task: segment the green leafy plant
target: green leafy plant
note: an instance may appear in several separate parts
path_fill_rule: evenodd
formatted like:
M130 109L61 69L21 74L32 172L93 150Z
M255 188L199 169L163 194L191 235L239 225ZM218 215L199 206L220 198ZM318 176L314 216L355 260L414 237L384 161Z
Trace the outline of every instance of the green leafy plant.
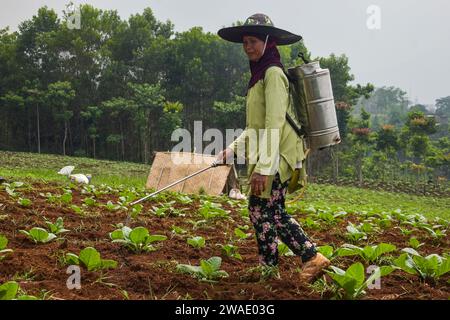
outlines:
M199 220L195 221L190 219L185 222L187 222L191 224L192 224L192 229L195 230L201 227L202 227L208 223L208 221L206 220Z
M221 247L222 251L227 257L234 258L238 260L242 260L242 256L238 253L238 247L232 244L225 244L227 245L218 244L219 247Z
M83 202L84 204L90 207L93 207L97 205L97 201L92 197L88 197L83 200Z
M405 228L399 227L395 227L399 229L404 236L409 236L413 231L413 230Z
M19 230L19 232L27 236L28 238L36 243L46 243L56 238L57 237L54 233L50 233L46 230L42 228L38 227L34 227L29 231L23 230Z
M177 208L170 206L169 209L169 215L171 216L178 217L187 215L184 213L189 210L189 208Z
M234 231L235 236L237 236L239 240L243 240L249 238L251 235L251 233L245 233L245 232L240 229L242 228L235 228Z
M133 201L137 198L139 194L135 188L134 187L131 187L127 188L123 189L125 190L120 191L119 196L120 194L119 200L124 203L128 203Z
M163 217L167 215L171 208L171 206L169 205L164 205L157 207L158 206L153 206L151 210L149 211L153 214L158 217Z
M342 217L348 214L344 211L340 211L336 213L332 213L332 212L321 209L318 209L317 212L317 217L325 222L329 224L333 224L337 222L338 218Z
M36 300L38 299L34 296L28 295L23 295L19 294L19 290L20 288L18 283L14 281L9 281L0 285L0 300Z
M58 202L58 196L56 195L51 194L53 193L48 192L47 193L43 194L45 193L40 193L38 194L42 197L48 198L47 199L46 201L49 203L54 203Z
M6 192L10 197L14 198L18 198L20 194L14 190L21 187L25 184L22 182L14 182L10 184L8 183L3 183L2 185L5 189Z
M443 227L444 228L448 228L450 225L450 221L440 217L435 217L434 219L434 223L435 223Z
M440 229L434 227L438 227L440 226L430 227L425 226L427 227L421 227L429 233L431 237L437 240L439 240L445 237L446 237L446 233ZM434 230L435 229L437 230Z
M82 208L76 205L71 205L70 207L76 214L80 215L84 215L84 212Z
M176 266L176 270L181 273L190 274L201 281L216 283L219 279L224 278L229 276L227 272L219 269L223 260L219 257L212 257L207 260L200 260L200 266L195 266L184 264L179 264Z
M367 234L364 232L358 229L353 223L349 222L348 226L346 228L347 232L346 235L348 239L354 242L357 242L361 240L367 239Z
M30 207L32 205L32 201L31 200L26 198L22 198L20 197L17 202L18 202L18 204L24 207Z
M240 216L245 220L250 220L249 217L249 213L248 208L240 208L239 211Z
M376 228L371 222L365 221L364 222L359 225L358 224L358 229L363 232L367 234L370 233L372 233L378 230Z
M424 243L420 243L418 239L414 237L412 237L409 239L409 243L411 247L411 248L415 249L419 249L418 248L424 245Z
M118 210L122 208L121 207L119 204L115 204L111 201L109 200L106 204L105 206L107 210L113 212Z
M302 210L305 213L309 215L316 214L317 210L312 206L311 205L307 207Z
M19 287L18 283L14 281L10 281L0 285L0 300L11 300L15 298Z
M89 185L83 185L82 188L81 193L84 194L95 194L97 190L96 191L96 186L92 184L87 184Z
M201 202L201 206L198 211L198 212L203 218L203 219L207 220L215 218L225 218L229 217L229 212L225 210L224 210L220 204L206 200Z
M387 229L391 227L392 225L392 220L388 219L379 219L378 222L378 226L384 229Z
M187 241L188 244L195 248L201 248L205 247L205 244L206 242L204 238L200 236L196 236L194 237L188 238Z
M321 246L317 247L317 251L323 255L328 259L331 260L335 258L336 254L333 247L329 245L324 245L326 246Z
M294 256L294 254L290 248L284 243L280 241L279 240L278 247L278 252L280 256Z
M376 215L380 217L376 220L375 221L378 225L380 227L386 229L392 227L392 222L393 218L392 217L389 213L384 212L380 213L379 213Z
M398 268L410 274L417 275L423 280L437 280L442 276L450 271L450 256L446 254L442 257L436 254L431 254L425 257L421 255L415 250L411 248L406 248L401 251L405 252L398 257L398 258L393 261L393 265Z
M131 217L134 219L141 213L143 209L143 205L141 204L138 204L134 205L131 209Z
M338 288L337 294L341 297L348 299L356 299L360 297L366 293L365 290L368 285L372 284L375 279L385 276L390 273L395 269L389 266L385 266L378 268L366 279L365 270L363 265L359 262L353 264L345 271L335 266L331 266L332 271L325 270L333 280L335 284Z
M158 250L152 243L163 241L167 239L167 237L163 235L150 235L148 230L143 227L137 227L133 229L125 226L120 229L118 229L110 233L110 237L114 243L120 243L124 245L134 252L153 251Z
M122 206L123 207L127 208L129 203L133 201L134 196L129 198L129 197L124 196L120 196L118 200L118 204Z
M408 225L417 228L424 228L422 229L432 228L432 226L427 220L424 216L415 214L413 215L408 215L402 220L401 224L406 225Z
M152 213L158 217L163 217L167 215L174 216L185 216L184 212L189 209L186 209L188 208L178 209L173 206L176 202L174 201L170 201L170 202L157 206L153 206L151 210L151 214Z
M180 235L182 234L186 234L187 232L186 230L180 227L174 225L174 226L171 227L173 233Z
M8 244L8 239L4 236L0 234L0 261L4 259L5 258L7 254L12 253L13 251L12 249L8 249L6 248Z
M16 193L14 189L7 186L6 186L5 190L10 197L15 198L19 197L19 193Z
M376 245L361 247L349 244L345 244L337 250L337 256L351 256L358 255L367 262L371 262L378 261L383 254L391 252L396 250L396 246L391 244L383 243L379 243L381 244Z
M56 235L62 233L70 231L64 228L64 226L63 218L58 216L55 223L53 223L50 221L45 221L45 222L51 233L55 234Z
M65 190L67 191L63 194L59 196L59 201L62 203L67 204L67 205L72 203L72 199L73 199L72 195L71 190Z
M66 253L66 263L70 265L79 265L81 264L86 267L88 271L92 271L104 269L112 269L117 267L117 261L104 259L101 259L100 253L93 247L88 247L82 250L81 249L79 256L72 253Z
M311 217L307 217L307 218L302 220L303 224L306 228L313 229L320 229L320 223L319 223L312 218Z
M193 202L193 200L188 196L181 194L176 194L176 201L182 204L189 204Z
M72 200L72 191L70 190L65 190L65 192L61 195L55 195L49 192L45 193L40 193L40 196L47 198L46 202L47 201L49 203L56 203L60 204L62 203L67 204L71 204Z

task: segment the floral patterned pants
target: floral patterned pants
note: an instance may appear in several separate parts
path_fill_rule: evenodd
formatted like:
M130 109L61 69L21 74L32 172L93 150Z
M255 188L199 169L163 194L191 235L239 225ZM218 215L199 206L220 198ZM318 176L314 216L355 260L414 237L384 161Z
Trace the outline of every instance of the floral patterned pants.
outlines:
M285 206L285 198L288 182L281 183L278 172L273 180L271 195L269 199L260 198L254 195L250 196L248 206L251 220L255 228L260 260L260 264L274 266L278 264L278 246L277 237L291 249L294 254L301 257L303 263L312 258L317 252L315 244L311 242L296 220L286 213Z

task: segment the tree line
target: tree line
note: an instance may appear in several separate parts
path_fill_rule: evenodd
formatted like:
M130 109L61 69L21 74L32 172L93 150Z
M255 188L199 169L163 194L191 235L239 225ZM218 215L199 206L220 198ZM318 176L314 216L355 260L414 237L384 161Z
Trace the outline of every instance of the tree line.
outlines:
M241 46L224 41L217 36L198 27L182 32L175 32L173 23L157 21L150 7L124 21L115 10L102 10L86 4L80 7L81 25L79 29L69 28L67 22L71 15L66 9L60 17L55 11L45 7L40 8L35 16L19 25L18 31L0 30L0 149L16 151L38 152L150 163L154 151L169 150L176 142L169 141L172 131L181 127L192 131L194 121L202 120L204 130L211 128L243 128L245 124L245 97L249 71L248 62ZM337 178L343 175L361 178L373 163L380 164L381 153L390 160L396 151L396 161L404 162L409 160L417 165L434 166L438 174L450 174L443 169L448 162L449 147L445 135L439 139L429 138L439 130L419 109L412 117L407 115L410 110L395 106L401 116L376 117L376 132L370 129L370 114L362 109L360 117L354 115L355 107L362 103L380 105L373 101L373 96L383 96L371 85L350 85L354 79L346 55L314 58L301 41L295 45L279 47L283 62L286 67L302 64L297 54L302 51L309 60L319 59L322 67L330 69L340 130L343 143L339 147L311 156L310 163L311 174L326 174ZM450 102L443 98L441 110L448 112ZM395 103L387 102L384 111L393 109ZM406 137L409 145L404 144Z

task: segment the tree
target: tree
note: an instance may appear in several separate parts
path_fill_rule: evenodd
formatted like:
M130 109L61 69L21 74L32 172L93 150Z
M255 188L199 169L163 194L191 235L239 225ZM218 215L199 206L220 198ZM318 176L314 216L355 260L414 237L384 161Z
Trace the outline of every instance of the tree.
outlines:
M88 106L85 110L81 112L81 116L88 121L88 132L89 138L93 139L92 140L93 148L93 158L96 158L96 140L99 136L98 131L98 121L100 118L102 114L102 109L97 106Z
M423 112L419 111L412 111L408 113L408 117L407 121L405 125L408 127L409 131L413 134L426 135L430 135L436 132L436 121L434 117L427 117Z
M150 151L158 137L156 129L158 121L162 117L165 98L164 95L164 91L159 84L154 85L129 83L128 85L132 92L132 101L136 107L136 111L134 115L142 145L143 145L143 162L148 163L150 159Z
M380 125L385 124L390 124L394 125L398 128L402 126L407 117L408 107L408 101L406 97L406 92L396 87L382 87L376 89L368 99L364 98L360 100L355 108L355 112L359 112L361 107L364 106L366 110L372 114L374 120L376 119ZM374 122L373 127L376 127Z
M349 133L348 129L351 118L351 113L354 105L361 96L369 97L373 89L373 85L369 83L364 86L359 85L353 86L349 83L354 80L354 76L351 71L348 61L348 57L345 55L338 56L332 54L328 57L315 58L319 60L321 67L329 69L330 73L339 129L342 142L338 145L331 148L325 153L318 152L309 157L308 167L311 168L315 164L327 163L329 161L324 157L331 157L333 165L333 180L337 181L339 174L339 161L341 153L346 151L349 143L347 137ZM312 170L308 168L310 176L312 174Z
M384 125L377 131L376 138L376 149L384 152L389 155L393 155L399 147L398 137L398 133L393 125Z
M226 128L231 122L237 127L245 127L245 97L240 96L236 95L233 100L229 102L215 101L214 104L214 111L219 115L217 123L222 128Z
M27 20L19 25L19 33L17 37L17 60L23 69L27 79L32 82L37 80L42 88L46 88L49 83L57 81L59 63L58 65L59 53L55 48L55 43L58 30L61 26L56 11L43 7L38 10L37 15L33 16L31 20Z
M435 175L438 179L439 176L444 177L450 176L450 139L447 137L443 137L433 142L431 146L432 151L430 156L425 159L425 163L430 166L437 168Z
M75 93L70 82L56 82L48 85L48 91L46 95L46 99L48 104L54 109L55 119L58 123L59 121L63 122L64 128L64 132L62 144L62 149L63 155L66 155L66 142L68 134L69 122L73 116L73 112L70 108L70 104L75 97Z
M168 99L172 101L180 101L183 105L183 121L187 129L192 131L194 120L203 120L205 128L215 124L212 116L214 101L230 102L236 94L242 96L246 94L246 84L249 78L248 60L245 56L241 46L225 42L216 35L209 33L205 34L201 28L195 27L186 32L178 33L170 44L170 53L166 58L167 77L164 85L167 90Z
M410 112L414 111L415 112L421 112L425 114L429 113L428 112L428 111L425 105L420 104L416 104L416 105L411 106L409 109Z
M183 105L179 102L173 102L165 101L163 108L163 113L161 117L158 122L158 134L160 138L160 143L157 148L165 150L171 147L172 142L170 140L171 135L174 130L182 127L182 117Z
M1 73L0 82L0 98L9 92L13 92L20 88L24 84L25 78L22 73L19 63L17 60L18 56L17 51L17 40L18 32L10 33L8 28L0 29L0 75Z
M336 102L344 102L350 105L355 105L358 99L362 96L369 98L371 93L374 89L373 85L369 83L364 86L359 85L353 86L349 83L354 80L354 75L350 73L351 69L348 63L348 57L345 55L337 56L333 53L328 57L323 57L319 59L322 68L329 68L331 76L333 93Z
M420 161L424 159L429 150L430 146L430 140L428 136L424 135L412 135L410 139L408 144L409 146L409 150L411 151L413 156Z
M352 141L351 150L351 154L355 164L355 169L359 185L361 186L363 182L363 161L370 151L372 142L371 138L370 125L370 119L371 115L362 107L360 118L352 129L351 143Z
M127 122L135 112L135 106L132 100L127 99L123 98L114 98L107 101L102 102L102 107L115 125L118 121L118 126L116 125L110 126L113 130L114 139L110 139L110 143L111 142L119 141L121 146L121 159L125 161L125 126ZM118 135L116 131L118 127L119 131ZM119 139L115 138L119 137Z
M28 88L24 88L25 94L27 95L26 100L25 99L27 105L31 108L31 107L35 107L36 115L36 125L37 137L38 149L38 153L41 153L41 145L40 124L40 106L42 103L43 97L45 93L35 86L34 87Z
M407 116L407 120L402 130L400 138L404 147L409 155L413 156L415 164L420 164L425 158L430 149L430 142L429 135L430 135L436 132L436 122L434 117L427 117L423 112L417 111L410 111Z
M25 99L20 95L16 94L13 92L7 92L0 100L2 104L2 112L7 116L3 119L13 118L15 117L8 117L9 114L17 115L23 113L25 103ZM14 150L19 146L24 143L23 139L21 134L16 134L17 127L12 125L9 121L4 121L0 127L5 132L1 135L5 137L5 142L16 141L16 144L10 149Z
M436 100L436 115L440 116L441 117L445 117L448 119L450 116L450 96L446 96L448 97L441 98Z

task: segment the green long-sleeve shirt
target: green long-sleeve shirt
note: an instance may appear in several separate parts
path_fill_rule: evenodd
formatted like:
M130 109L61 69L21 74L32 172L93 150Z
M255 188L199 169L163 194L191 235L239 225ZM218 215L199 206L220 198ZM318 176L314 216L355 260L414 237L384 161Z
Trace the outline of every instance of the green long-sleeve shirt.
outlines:
M238 156L244 153L248 164L248 174L249 180L253 172L269 176L265 190L261 196L263 198L268 198L275 173L279 172L282 183L286 181L291 177L297 164L305 159L304 144L302 140L286 120L286 112L292 113L289 92L289 82L282 69L276 66L267 68L264 79L259 81L248 91L246 101L246 127L242 134L229 146Z

